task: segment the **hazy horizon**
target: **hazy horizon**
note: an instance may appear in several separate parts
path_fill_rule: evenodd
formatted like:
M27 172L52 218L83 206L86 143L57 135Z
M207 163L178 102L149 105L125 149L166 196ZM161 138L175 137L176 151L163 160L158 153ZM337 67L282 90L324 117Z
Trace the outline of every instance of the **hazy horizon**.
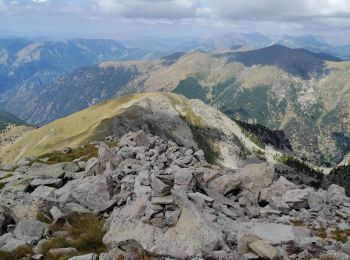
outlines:
M275 0L248 0L243 2L224 0L215 1L205 0L132 0L127 1L115 0L78 0L74 1L70 0L0 0L0 37L19 37L59 39L80 38L134 39L138 37L166 38L173 37L194 37L205 38L232 33L251 33L258 32L265 35L277 37L284 35L298 36L303 35L315 35L323 37L330 43L340 45L350 43L350 36L348 32L350 21L350 2L345 0L298 0L288 3Z

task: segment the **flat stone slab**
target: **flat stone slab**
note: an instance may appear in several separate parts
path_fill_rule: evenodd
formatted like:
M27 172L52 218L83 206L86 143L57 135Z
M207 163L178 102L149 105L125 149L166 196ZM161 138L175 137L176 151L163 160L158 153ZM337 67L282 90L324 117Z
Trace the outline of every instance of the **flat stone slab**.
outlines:
M152 197L151 203L157 205L165 205L172 204L174 202L173 197L172 195L168 195L170 196L156 197Z
M63 186L63 181L60 179L34 179L34 180L30 182L30 186L34 187L35 188L39 186L46 186L58 188L62 186Z
M281 224L271 223L256 223L246 222L241 224L239 229L239 233L244 234L251 234L256 236L263 240L265 240L273 244L278 244L293 241L295 238L293 227L294 226Z

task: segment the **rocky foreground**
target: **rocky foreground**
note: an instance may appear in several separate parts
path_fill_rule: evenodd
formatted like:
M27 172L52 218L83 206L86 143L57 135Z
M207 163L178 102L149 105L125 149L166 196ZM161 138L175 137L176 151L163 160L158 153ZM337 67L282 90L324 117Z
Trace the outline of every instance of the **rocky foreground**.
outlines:
M0 259L193 259L350 259L350 198L346 197L344 188L332 184L327 190L318 190L305 186L298 186L275 173L274 165L266 163L249 164L238 171L208 164L202 150L196 151L139 131L126 134L117 141L112 138L98 144L98 157L87 159L83 157L72 162L66 162L50 165L33 158L23 159L0 173ZM71 153L70 149L65 149L64 153Z

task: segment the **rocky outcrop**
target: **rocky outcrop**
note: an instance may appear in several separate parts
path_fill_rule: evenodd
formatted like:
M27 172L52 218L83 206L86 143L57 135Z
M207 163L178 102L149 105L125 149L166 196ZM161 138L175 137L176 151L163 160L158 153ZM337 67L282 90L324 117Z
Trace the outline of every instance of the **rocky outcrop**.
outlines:
M51 226L34 219L41 213L48 215L52 223L62 223L70 213L90 213L105 219L103 242L107 249L99 258L104 259L133 258L138 257L181 259L287 259L302 259L336 254L345 258L350 253L347 237L350 231L350 200L341 187L333 185L327 190L317 190L304 186L299 186L276 174L274 165L270 163L249 164L239 169L230 169L220 166L208 164L203 157L202 151L179 145L174 142L140 131L127 133L111 145L101 142L97 143L98 149L98 156L85 161L47 165L43 163L29 163L23 172L10 173L0 194L0 227L3 233L0 239L0 251L12 251L21 246L35 246L36 252L48 239L61 234L49 231ZM75 248L69 247L49 249L50 254L75 255L80 254ZM93 250L73 259L96 259L97 255Z

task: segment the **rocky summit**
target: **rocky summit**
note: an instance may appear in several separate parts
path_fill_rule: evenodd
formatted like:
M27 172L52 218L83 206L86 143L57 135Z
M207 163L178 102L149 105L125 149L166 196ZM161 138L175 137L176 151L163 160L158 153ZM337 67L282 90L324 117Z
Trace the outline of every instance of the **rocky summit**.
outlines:
M11 165L11 169L0 173L0 259L105 259L265 259L350 259L350 224L350 198L346 197L344 188L333 184L326 190L295 184L280 176L272 162L250 163L236 169L211 164L206 161L204 152L192 146L180 145L171 140L140 131L134 131L117 138L112 136L94 144L97 150L96 156L83 156L72 161L53 163L49 159L33 157L22 159ZM73 153L72 149L65 148L61 155Z

